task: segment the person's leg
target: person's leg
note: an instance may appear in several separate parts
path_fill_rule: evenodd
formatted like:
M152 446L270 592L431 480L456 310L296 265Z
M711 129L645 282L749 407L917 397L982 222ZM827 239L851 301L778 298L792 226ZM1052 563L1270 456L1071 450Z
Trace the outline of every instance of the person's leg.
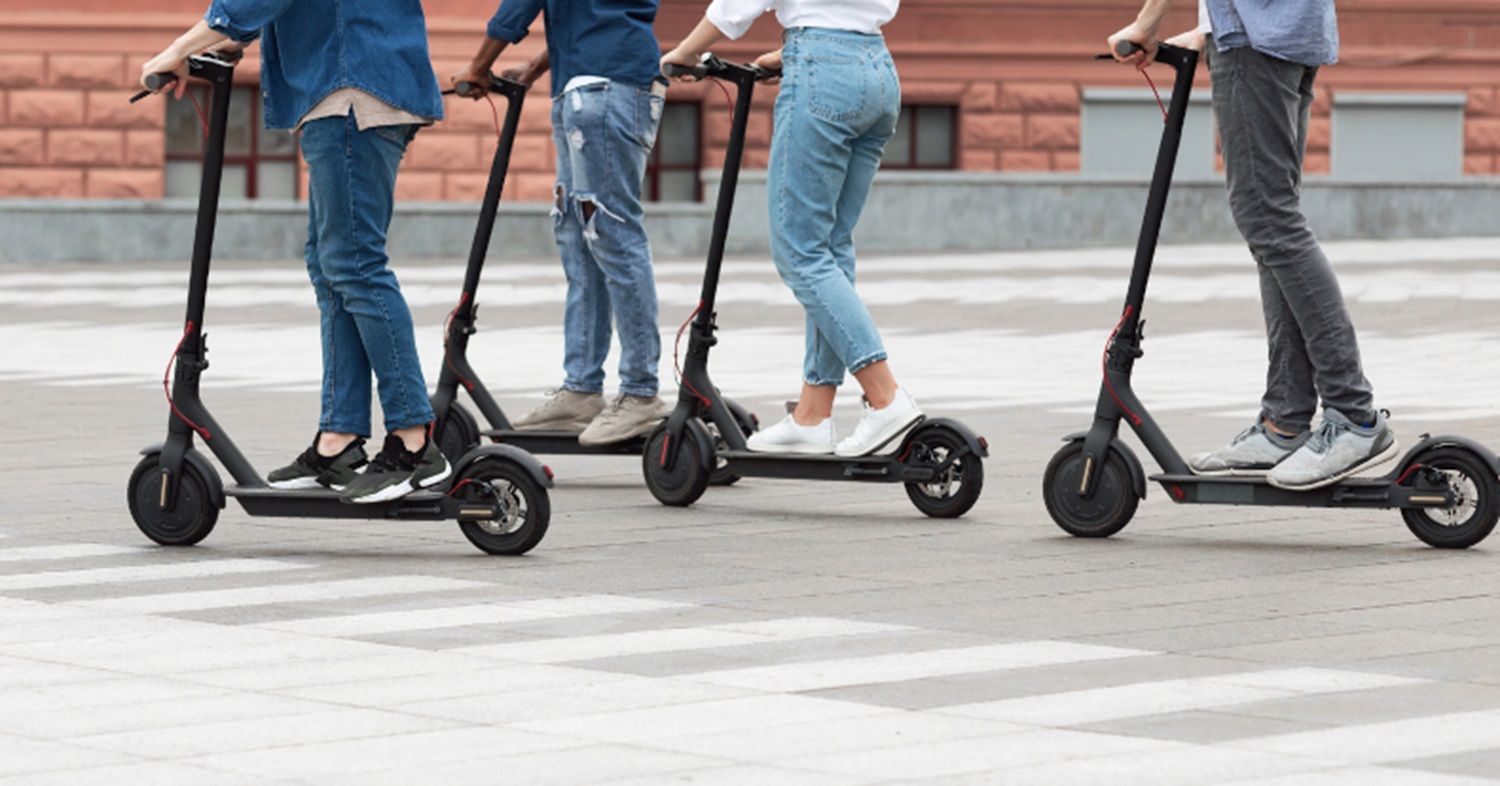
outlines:
M328 134L334 142L303 150L308 163L310 189L316 194L317 252L322 275L354 322L365 357L375 374L388 436L371 469L350 484L344 496L350 502L376 502L394 498L445 479L452 470L427 437L426 426L433 418L417 353L411 315L385 253L385 240L393 209L395 180L399 163L416 128L408 125L359 130L352 115L313 121L305 129L321 124L315 133Z
M1374 408L1371 387L1363 374L1355 332L1334 273L1300 210L1301 171L1315 70L1270 57L1246 47L1210 55L1215 88L1214 105L1225 157L1232 213L1262 271L1262 289L1273 295L1264 300L1270 350L1267 393L1263 398L1262 435L1256 438L1288 453L1269 473L1270 482L1288 487L1311 488L1330 483L1387 456L1395 442ZM1308 439L1299 447L1274 432L1305 433L1319 397L1327 409L1325 428L1339 432Z
M661 117L665 98L647 90L612 82L595 84L569 92L563 110L568 121L576 187L573 198L583 223L583 242L604 282L620 338L620 395L580 436L580 444L595 445L617 442L649 432L671 409L658 398L658 367L661 350L658 308L650 244L644 225L641 189L647 161Z
M266 477L270 486L279 489L297 489L327 487L342 490L365 462L363 442L370 432L371 372L352 320L322 273L317 251L317 200L309 193L309 226L305 252L306 264L320 314L320 330L323 370L319 430L312 445L290 464L274 470ZM303 148L325 144L328 138L315 131L302 137Z
M572 198L576 187L574 161L564 109L568 96L554 100L551 112L556 172L552 213L555 241L567 284L563 329L564 337L564 381L542 404L513 422L519 430L556 430L581 432L605 407L602 394L604 378L603 366L610 344L610 310L604 278L592 258L583 238L583 224Z

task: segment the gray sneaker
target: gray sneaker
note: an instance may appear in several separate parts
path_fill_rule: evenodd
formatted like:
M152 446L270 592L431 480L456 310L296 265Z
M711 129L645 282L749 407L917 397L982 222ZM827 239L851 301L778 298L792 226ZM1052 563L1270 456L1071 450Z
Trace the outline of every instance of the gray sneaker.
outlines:
M420 451L408 451L400 438L394 434L388 434L382 449L370 463L368 468L347 485L341 497L344 503L367 504L395 500L419 490L439 484L451 475L451 467L435 443L429 437Z
M580 446L598 446L616 443L649 433L671 412L671 407L659 397L641 397L620 393L588 426L578 437Z
M346 485L359 476L359 470L368 463L364 449L365 439L356 439L337 456L327 457L320 455L316 449L320 433L310 446L289 465L272 471L267 478L269 487L281 490L295 490L325 488L342 491Z
M542 404L513 422L516 430L556 430L582 432L605 408L604 396L599 393L583 393L562 388L558 388L549 392L548 397Z
M1358 426L1342 413L1328 408L1320 425L1302 447L1274 468L1267 476L1269 485L1289 490L1311 490L1330 485L1396 458L1399 444L1388 426L1385 412L1377 413L1376 422L1370 427Z
M1228 445L1213 452L1198 454L1189 460L1190 467L1197 475L1229 475L1260 476L1266 474L1304 444L1308 438L1307 432L1292 438L1273 436L1262 421L1257 421L1254 425L1240 432Z

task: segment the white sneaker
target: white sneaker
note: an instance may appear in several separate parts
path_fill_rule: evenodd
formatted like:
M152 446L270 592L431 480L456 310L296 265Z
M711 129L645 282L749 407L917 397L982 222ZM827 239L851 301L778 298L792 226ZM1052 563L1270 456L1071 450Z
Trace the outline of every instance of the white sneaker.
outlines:
M783 420L771 427L759 431L747 438L747 449L756 452L806 454L829 454L833 452L836 439L834 423L832 417L812 426L804 426L796 422L789 412Z
M864 412L852 435L839 442L834 451L838 456L851 457L863 456L893 450L903 434L922 420L924 416L913 399L904 388L898 388L891 403L881 409L873 409L866 400L864 407Z

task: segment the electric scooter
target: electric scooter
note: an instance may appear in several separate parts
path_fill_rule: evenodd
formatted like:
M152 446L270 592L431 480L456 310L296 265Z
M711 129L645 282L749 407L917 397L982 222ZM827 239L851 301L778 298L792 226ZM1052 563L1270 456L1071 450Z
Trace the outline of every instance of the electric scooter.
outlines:
M667 506L689 506L702 496L717 465L738 476L904 484L911 502L927 516L946 518L962 516L976 503L983 486L983 460L987 455L987 442L958 421L928 417L907 432L891 454L856 457L758 452L749 451L736 418L708 374L709 351L717 343L715 303L755 83L777 75L756 66L731 64L709 55L696 67L667 66L665 75L720 79L733 84L737 91L699 308L692 319L677 405L665 423L649 435L643 460L644 479L655 498ZM717 445L710 428L714 426L721 437Z
M600 446L585 446L578 443L579 431L555 430L516 430L467 359L468 340L476 332L477 310L476 295L491 238L528 85L516 81L492 76L490 90L506 98L507 108L500 130L467 264L461 295L445 329L444 362L430 403L437 417L433 433L441 450L451 459L467 454L485 439L542 454L640 455L645 445L645 436ZM755 432L759 425L753 414L732 400L727 403L738 430L747 435ZM463 389L491 427L485 430L458 400L458 389ZM713 483L726 486L739 479L720 467L715 470ZM460 84L455 92L468 96L469 89Z
M1408 529L1423 542L1439 548L1466 548L1480 542L1493 530L1500 515L1500 459L1484 446L1464 437L1423 435L1386 476L1354 477L1320 489L1296 492L1271 486L1263 476L1207 476L1193 473L1130 387L1134 362L1142 356L1144 298L1162 222L1199 56L1196 51L1161 44L1154 59L1175 69L1176 75L1123 313L1106 343L1102 382L1091 430L1069 435L1044 472L1043 489L1046 508L1059 527L1076 537L1105 538L1125 528L1146 493L1147 478L1139 460L1118 437L1120 422L1126 422L1163 470L1148 480L1160 484L1175 503L1284 506L1318 508L1399 509ZM1124 41L1117 50L1124 57L1140 49Z
M453 462L453 477L442 485L386 503L346 505L333 490L281 490L271 488L240 451L200 398L200 380L208 364L203 322L224 155L224 146L235 58L209 53L189 58L189 73L211 83L211 100L183 335L174 354L176 368L168 398L170 411L166 441L145 448L128 482L127 497L132 519L147 537L162 545L189 546L209 536L228 498L234 498L251 516L381 520L457 521L464 535L478 548L493 555L520 555L535 547L546 534L551 507L546 489L552 485L550 470L521 449L503 445L476 448ZM146 80L150 89L131 98L133 103L173 84L175 75L157 73ZM199 437L236 482L225 487L214 465L193 446Z

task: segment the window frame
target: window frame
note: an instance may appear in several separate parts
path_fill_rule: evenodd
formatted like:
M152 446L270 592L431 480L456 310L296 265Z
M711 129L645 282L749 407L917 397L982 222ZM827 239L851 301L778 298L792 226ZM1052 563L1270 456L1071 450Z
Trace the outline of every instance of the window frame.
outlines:
M231 100L239 97L234 94L243 92L249 104L247 154L231 154L226 149L223 165L243 165L245 169L245 193L241 195L229 195L232 199L259 200L258 164L262 162L292 163L294 176L293 185L293 199L299 201L305 199L302 186L302 164L300 152L300 131L294 131L292 150L286 154L266 154L260 152L261 134L266 131L261 124L262 104L258 99L260 92L258 86L253 84L233 84ZM165 162L203 162L205 153L202 143L196 153L173 152L164 138ZM198 105L205 113L209 110L211 98L208 85L195 84L188 87L198 99Z
M690 171L694 181L693 203L702 203L704 198L704 186L702 174L704 155L704 102L700 100L673 100L668 98L663 105L662 116L665 120L668 108L675 106L692 107L695 123L692 161L688 163L664 164L661 160L661 133L658 127L657 139L648 155L642 197L643 202L660 203L661 172Z
M888 162L882 157L881 168L899 171L955 171L960 169L960 147L961 138L960 127L962 112L958 104L935 101L902 101L901 111L910 110L907 162L900 164ZM940 165L918 163L918 151L920 147L918 114L924 109L942 109L951 113L950 134L947 163Z

